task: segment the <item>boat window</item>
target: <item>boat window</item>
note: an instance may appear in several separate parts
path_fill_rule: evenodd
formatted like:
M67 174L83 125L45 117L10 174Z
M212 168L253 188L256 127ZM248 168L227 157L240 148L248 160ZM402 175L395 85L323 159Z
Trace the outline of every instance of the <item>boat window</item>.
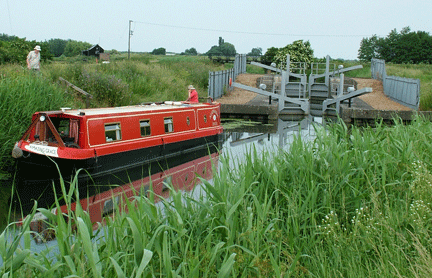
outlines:
M51 118L51 120L61 138L67 147L74 146L78 146L79 122L77 119L59 118Z
M120 123L114 123L110 124L106 124L105 126L105 130L106 142L116 141L117 140L121 140L121 128Z
M173 132L173 121L172 117L168 117L170 118L164 118L165 131L166 133Z
M186 120L188 127L190 124L190 118L188 116Z
M207 123L207 115L204 115L204 123Z
M150 124L150 120L141 120L140 123L141 136L150 136L151 134Z
M58 122L58 126L53 120L53 124L56 126L57 130L61 136L69 136L70 128L70 120L68 119L59 119Z
M54 134L55 132L59 134L61 136L63 136L61 132L60 131L64 132L66 126L67 128L67 134L69 134L69 119L64 119L60 118L50 117L51 122L56 130L51 130L51 129L46 123L46 121L40 122L39 129L40 125L44 125L43 131L44 129L45 131L44 141L55 144L58 144L56 136ZM41 136L42 138L42 133Z

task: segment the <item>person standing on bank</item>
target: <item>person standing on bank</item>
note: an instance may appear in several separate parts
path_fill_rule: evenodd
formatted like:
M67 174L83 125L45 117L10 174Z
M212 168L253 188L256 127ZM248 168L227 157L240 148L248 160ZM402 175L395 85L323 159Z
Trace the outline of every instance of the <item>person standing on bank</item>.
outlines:
M193 103L197 103L199 102L198 98L198 94L196 90L193 86L194 85L189 85L188 88L189 97L188 98L186 101L187 102Z
M40 53L41 49L39 45L36 45L33 51L30 51L27 57L27 68L30 69L37 71L41 70L40 69Z

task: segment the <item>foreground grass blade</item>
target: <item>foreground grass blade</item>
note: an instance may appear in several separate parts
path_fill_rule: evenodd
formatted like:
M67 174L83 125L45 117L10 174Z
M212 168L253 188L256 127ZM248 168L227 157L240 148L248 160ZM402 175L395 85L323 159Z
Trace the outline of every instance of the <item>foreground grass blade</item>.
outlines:
M229 258L225 261L221 267L219 272L217 276L219 278L225 278L230 277L235 260L236 253L232 253Z
M144 254L143 256L137 272L135 277L137 278L141 277L142 274L146 267L149 263L154 253L146 249L144 249Z
M77 220L78 229L80 234L79 235L81 239L84 249L85 252L89 261L90 267L94 277L102 277L101 272L101 266L99 262L99 258L96 252L93 251L93 244L92 244L88 230L88 228L82 218L78 217Z

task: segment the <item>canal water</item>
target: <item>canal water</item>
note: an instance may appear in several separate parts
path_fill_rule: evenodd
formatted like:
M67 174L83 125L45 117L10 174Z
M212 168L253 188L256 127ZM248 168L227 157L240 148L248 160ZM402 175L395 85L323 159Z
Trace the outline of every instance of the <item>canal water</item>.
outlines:
M295 136L301 135L303 140L312 140L315 136L315 130L314 125L320 125L319 119L305 118L299 121L285 121L281 119L271 122L257 122L248 120L228 119L223 119L224 130L222 143L219 150L207 151L202 153L184 157L170 169L165 169L161 172L140 180L131 182L132 186L119 188L120 191L125 192L130 189L137 189L134 194L144 188L146 194L150 177L151 179L153 191L164 198L168 198L169 191L165 184L171 182L174 188L195 194L200 194L200 186L195 175L197 174L211 183L214 175L223 168L233 169L242 162L246 155L253 147L257 152L268 151L276 156L279 149L287 150ZM116 199L108 194L101 193L92 197L92 211L96 211L95 221L101 220L102 215L106 215L113 211ZM7 200L11 193L10 186L1 186L0 191L1 202L0 207L0 223L2 223L1 232L8 223L16 221L21 216L8 214L9 206ZM33 244L37 250L40 240L36 238ZM94 206L101 209L95 210ZM55 243L49 242L49 246ZM211 166L217 165L216 169ZM0 257L0 265L2 264Z

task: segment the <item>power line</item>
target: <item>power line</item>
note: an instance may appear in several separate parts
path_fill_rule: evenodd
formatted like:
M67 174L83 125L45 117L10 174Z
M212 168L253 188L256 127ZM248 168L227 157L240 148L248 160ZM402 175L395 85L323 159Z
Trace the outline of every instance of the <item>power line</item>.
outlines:
M190 27L174 25L163 24L148 22L138 21L134 21L135 23L139 23L149 25L165 27L181 29L194 30L204 31L219 32L234 33L241 34L258 35L281 36L305 37L367 37L371 35L344 35L336 34L338 35L318 34L299 34L277 33L273 33L253 32L241 31L237 31L218 29L199 28L195 27Z

